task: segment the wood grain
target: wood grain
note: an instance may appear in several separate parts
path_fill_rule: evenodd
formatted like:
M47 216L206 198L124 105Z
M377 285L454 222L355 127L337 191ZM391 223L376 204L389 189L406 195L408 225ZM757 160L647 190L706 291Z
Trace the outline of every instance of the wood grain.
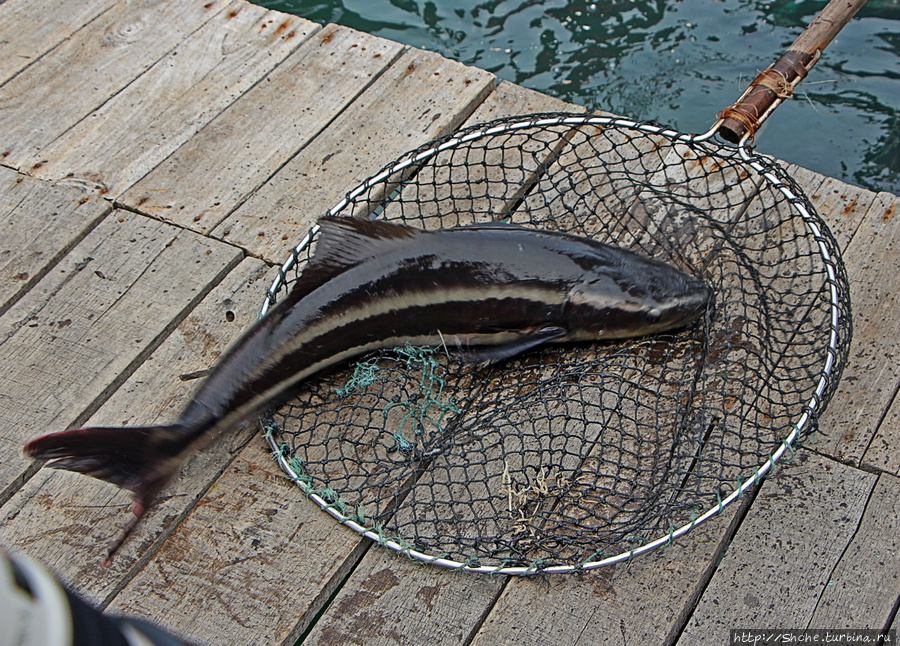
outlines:
M76 474L45 469L34 476L4 507L0 541L21 548L51 566L83 594L100 603L106 603L152 552L256 432L255 426L223 436L190 459L163 493L108 569L100 567L106 545L110 544L130 517L131 496L112 485ZM164 423L176 418L201 380L192 376L211 368L227 345L254 321L273 274L263 262L248 258L230 272L87 422L96 426L119 426Z
M37 467L21 453L23 443L31 437L54 430L62 430L85 419L130 373L241 256L236 248L133 214L116 211L90 232L53 270L0 318L0 365L6 366L0 377L0 480L4 488L0 497L4 502ZM191 281L183 280L186 268L190 268Z
M364 548L354 533L340 528L303 495L299 488L285 476L257 436L239 455L157 553L114 600L109 609L150 618L203 643L292 645L300 635L300 627L309 623L339 585Z
M221 439L189 461L109 571L98 568L102 550L127 519L129 498L115 487L77 475L43 470L20 455L23 440L77 423L128 423L171 418L196 386L194 379L256 313L269 276L265 264L199 232L241 245L260 257L280 261L318 215L389 160L459 124L514 113L571 108L504 82L495 89L493 75L333 25L288 44L281 16L235 0L95 0L84 2L6 0L0 3L0 164L71 184L67 188L0 170L0 419L0 541L47 562L80 591L117 612L133 612L210 643L293 644L308 630L304 643L497 643L722 644L732 626L873 626L890 621L898 599L897 477L867 473L851 465L900 474L900 386L896 295L897 197L858 189L795 167L789 169L844 247L852 285L856 334L847 371L811 445L764 483L759 494L666 549L619 566L578 576L507 580L417 566L340 528L284 478L252 427ZM121 210L81 189L100 191L165 222ZM633 145L637 165L663 162ZM552 204L556 218L569 205L563 191ZM601 207L613 184L591 196Z
M677 643L681 645L718 645L726 642L731 628L805 627L814 615L818 600L857 530L875 481L875 476L801 449L791 462L766 479L757 497L718 566Z
M867 460L874 464L896 460L897 445L875 437L878 426L888 410L900 382L900 320L897 315L900 304L896 264L887 259L896 259L900 253L900 217L896 217L900 204L900 198L881 192L872 203L844 253L850 284L854 330L849 360L838 389L820 421L822 432L816 437L815 449L852 464L860 464L870 445L874 448ZM887 434L895 432L890 424L879 427Z
M29 173L44 159L40 150L105 103L162 58L185 38L224 9L229 3L225 0L189 0L178 2L160 2L156 0L122 0L30 66L26 75L19 75L0 87L0 160ZM23 167L27 160L32 160L27 168Z
M872 440L866 450L861 463L864 468L874 469L900 475L900 400L899 393L895 391L890 407L878 426Z
M450 571L413 562L387 550L372 548L349 578L324 615L303 642L315 646L424 644L428 643L445 645L466 644L472 627L478 624L482 614L493 602L506 582L505 578Z
M0 4L0 84L5 82L62 42L106 10L113 4L114 0L85 0L78 2L69 2L65 0L7 0ZM35 25L34 16L41 16L40 20Z
M123 90L62 135L22 162L38 176L93 186L102 194L116 197L157 165L226 107L245 92L302 43L309 34L320 28L314 23L237 0L224 11L218 13Z
M878 478L858 528L849 545L832 572L809 623L809 628L836 629L864 628L883 629L896 609L896 604L900 596L900 479L883 473Z
M206 233L211 230L315 137L371 83L402 51L402 45L330 24L309 39L285 61L121 197L122 202L151 215Z
M212 235L239 245L268 260L279 261L305 234L314 221L358 183L401 154L458 126L483 99L494 83L493 75L449 61L431 52L412 49L406 52L320 134L284 166L281 170L213 231Z
M0 314L6 311L10 306L30 289L107 214L112 210L107 202L87 196L77 189L60 187L22 175L14 171L0 167Z
M865 189L847 184L839 180L826 177L792 164L787 171L800 185L820 216L824 219L835 238L839 248L845 250L856 232L866 213L876 199L876 194Z

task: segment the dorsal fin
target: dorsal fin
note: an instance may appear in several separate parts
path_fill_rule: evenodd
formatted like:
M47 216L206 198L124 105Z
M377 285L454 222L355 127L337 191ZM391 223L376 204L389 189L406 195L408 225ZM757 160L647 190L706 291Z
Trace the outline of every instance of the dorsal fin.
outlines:
M316 238L316 246L309 262L291 288L290 292L283 305L279 301L280 309L287 308L335 276L352 267L383 252L392 241L407 240L428 232L406 225L362 218L330 215L321 217L318 221L320 229Z
M390 241L410 239L427 232L406 225L356 217L324 216L318 220L320 229L311 263L332 268L338 273L380 253Z

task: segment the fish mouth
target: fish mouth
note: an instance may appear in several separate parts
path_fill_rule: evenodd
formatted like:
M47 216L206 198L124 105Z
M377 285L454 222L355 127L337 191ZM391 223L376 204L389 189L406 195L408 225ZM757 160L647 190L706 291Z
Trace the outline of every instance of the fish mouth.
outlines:
M691 285L678 296L670 300L667 306L662 307L657 320L648 320L648 324L645 334L655 334L678 330L687 327L706 313L712 300L713 291L705 284L699 281L692 281Z
M693 322L707 311L712 301L713 290L704 283L698 281L686 296L681 299L678 308L681 313L678 321L675 325L679 327L687 325Z

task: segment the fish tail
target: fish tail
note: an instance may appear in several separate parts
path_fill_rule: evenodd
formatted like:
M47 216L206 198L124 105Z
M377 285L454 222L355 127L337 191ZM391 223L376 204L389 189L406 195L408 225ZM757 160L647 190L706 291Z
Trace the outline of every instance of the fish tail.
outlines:
M171 477L181 462L180 439L182 427L176 425L139 427L90 427L52 433L33 439L25 445L24 452L32 458L52 460L46 466L85 474L117 485L130 491L134 500L133 510L134 517L130 520L119 539L112 544L103 565L108 565L115 553L133 531L157 494Z

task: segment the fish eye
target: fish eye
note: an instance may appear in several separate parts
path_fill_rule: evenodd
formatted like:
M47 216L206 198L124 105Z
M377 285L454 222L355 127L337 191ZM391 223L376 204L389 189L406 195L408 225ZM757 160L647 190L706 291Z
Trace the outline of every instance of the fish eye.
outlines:
M662 313L660 308L653 308L646 313L646 322L652 324L656 323L660 320Z

